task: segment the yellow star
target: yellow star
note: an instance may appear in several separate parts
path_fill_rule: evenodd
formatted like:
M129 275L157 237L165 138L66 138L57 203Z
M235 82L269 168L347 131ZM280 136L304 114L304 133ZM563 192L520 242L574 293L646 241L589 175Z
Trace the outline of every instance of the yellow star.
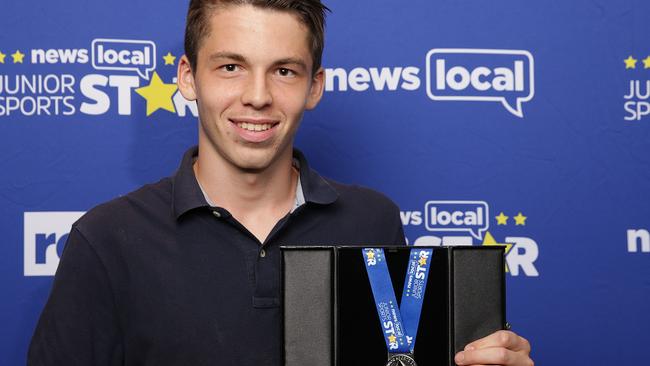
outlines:
M637 61L639 60L635 59L630 55L627 59L624 60L626 70L627 69L635 69Z
M646 69L650 68L650 56L646 57L646 58L642 60L644 64L644 69Z
M522 215L522 214L520 211L517 216L514 217L515 221L517 226L525 226L527 217Z
M11 55L13 59L13 63L23 63L25 54L21 53L18 49L14 54Z
M374 251L368 251L367 254L368 259L373 259L375 255Z
M165 65L174 65L176 57L171 54L171 52L168 52L168 54L164 56L163 55L164 62L165 60Z
M484 246L505 246L505 253L506 257L507 255L512 248L514 244L504 243L498 243L494 238L489 232L488 233L487 231L482 244ZM508 266L506 261L506 267L504 271L509 272Z
M497 221L497 225L507 225L507 220L508 222L509 217L507 216L502 212L497 216L495 217Z
M388 338L389 342L391 343L395 343L397 339L395 335L390 335Z
M0 63L4 64L5 62L5 60L6 54L5 54L0 51Z
M427 259L425 257L421 257L419 261L417 262L421 265L419 266L425 266L427 262Z
M176 113L172 98L177 89L177 84L167 84L163 83L158 74L154 71L149 85L135 90L141 96L146 99L147 109L147 116L149 116L159 109L163 109L173 113Z
M503 243L498 243L491 234L490 232L486 232L482 245L485 246L504 246L506 247L505 254L509 253L510 249L512 248L513 244Z

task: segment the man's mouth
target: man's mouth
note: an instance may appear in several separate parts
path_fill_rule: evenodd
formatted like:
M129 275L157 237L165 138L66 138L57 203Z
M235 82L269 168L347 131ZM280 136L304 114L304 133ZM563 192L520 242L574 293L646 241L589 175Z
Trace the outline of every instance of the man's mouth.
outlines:
M262 124L258 123L236 122L235 123L238 127L248 131L257 132L264 131L268 130L273 127L273 124L269 123L264 123Z
M241 139L253 143L260 143L273 138L277 131L277 127L281 122L278 120L267 118L257 118L241 117L239 118L232 118L230 121Z

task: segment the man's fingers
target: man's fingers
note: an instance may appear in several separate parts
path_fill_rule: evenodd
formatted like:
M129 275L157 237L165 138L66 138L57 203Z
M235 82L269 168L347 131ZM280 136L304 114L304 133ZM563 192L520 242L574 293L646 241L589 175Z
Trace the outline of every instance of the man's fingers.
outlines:
M502 347L514 351L521 351L530 352L530 343L524 338L511 331L502 330L491 334L485 337L470 343L464 348L467 350L495 347Z
M528 356L528 355L521 352L515 352L502 347L490 347L478 349L462 351L457 354L455 358L456 365L532 365L532 361Z
M465 349L477 349L493 347L502 347L510 349L510 347L515 345L519 340L517 335L513 332L504 330L500 330L493 333L485 337L475 341L467 345Z
M519 350L524 351L528 354L530 354L531 350L531 346L529 341L523 337L519 336L518 336L520 340L519 345L520 348L515 350Z

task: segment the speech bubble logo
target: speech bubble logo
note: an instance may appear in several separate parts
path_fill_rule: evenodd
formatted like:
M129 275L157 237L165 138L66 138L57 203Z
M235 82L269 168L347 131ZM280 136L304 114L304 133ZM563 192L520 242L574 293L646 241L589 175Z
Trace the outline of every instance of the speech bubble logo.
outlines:
M479 240L483 240L483 233L489 229L489 207L486 201L428 201L425 205L425 226L428 231L435 232L467 232L475 238Z
M105 70L136 71L144 80L149 80L151 72L155 70L156 66L156 46L154 42L143 40L100 39L94 39L92 42L92 66L97 70Z
M511 113L518 117L523 118L523 103L531 100L534 96L534 59L531 53L525 50L473 49L451 49L442 48L429 50L426 58L427 74L427 93L430 99L437 101L481 101L500 102Z

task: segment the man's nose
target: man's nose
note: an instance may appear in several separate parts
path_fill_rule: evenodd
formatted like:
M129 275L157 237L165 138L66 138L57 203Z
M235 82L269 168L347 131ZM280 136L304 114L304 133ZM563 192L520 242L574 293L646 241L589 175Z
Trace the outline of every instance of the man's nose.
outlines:
M267 77L262 73L256 73L250 77L246 85L241 98L244 105L249 105L256 109L261 109L271 104L273 100Z

